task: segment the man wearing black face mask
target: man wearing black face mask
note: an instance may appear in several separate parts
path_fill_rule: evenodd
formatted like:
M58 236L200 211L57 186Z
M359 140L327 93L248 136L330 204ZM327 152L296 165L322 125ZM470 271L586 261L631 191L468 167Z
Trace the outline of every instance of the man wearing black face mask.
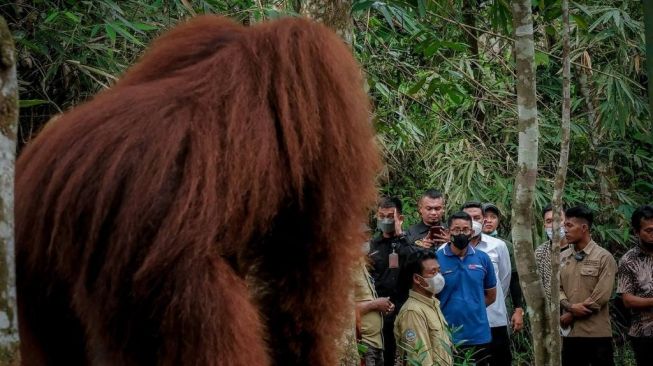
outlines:
M402 231L403 218L401 201L397 198L386 198L380 200L377 210L377 227L381 233L371 242L369 256L372 262L372 267L370 271L378 297L389 297L391 302L398 308L402 305L397 300L397 280L400 266L410 254L416 250L414 246L408 243ZM384 365L393 366L395 347L393 328L396 312L392 311L385 314L383 329L384 347Z
M653 365L653 316L653 206L646 205L638 208L631 217L632 228L638 239L639 245L629 250L621 259L619 263L617 278L617 293L622 294L624 305L632 310L632 322L628 333L638 366Z
M472 219L470 215L464 212L458 212L450 217L448 221L450 241L437 251L437 256L445 282L445 286L439 295L441 309L450 327L460 329L453 333L453 340L455 344L463 344L458 348L464 351L471 349L477 365L488 365L491 334L486 308L495 301L497 294L497 281L493 264L488 254L469 245L472 234Z

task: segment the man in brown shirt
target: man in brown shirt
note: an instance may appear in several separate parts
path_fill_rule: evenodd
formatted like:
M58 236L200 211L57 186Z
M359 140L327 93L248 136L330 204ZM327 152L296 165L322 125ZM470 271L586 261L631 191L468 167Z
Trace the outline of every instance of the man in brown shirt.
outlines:
M571 327L571 331L563 337L562 366L600 365L614 366L611 334L612 335L608 304L613 290L617 265L612 255L593 241L590 234L593 217L592 211L583 205L566 210L565 228L566 238L571 247L561 253L560 286L560 305L564 311L560 321L563 328Z
M653 225L653 206L647 205L637 208L631 218L632 228L639 241L638 245L628 251L620 260L617 278L617 293L621 293L626 307L631 309L632 315L632 322L628 333L638 366L653 365Z

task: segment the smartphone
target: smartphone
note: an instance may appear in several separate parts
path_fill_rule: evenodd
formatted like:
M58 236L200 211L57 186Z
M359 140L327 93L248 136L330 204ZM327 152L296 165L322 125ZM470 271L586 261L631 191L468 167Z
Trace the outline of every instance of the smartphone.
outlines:
M444 235L444 228L441 226L434 226L430 228L430 236L434 238L437 236L441 236Z

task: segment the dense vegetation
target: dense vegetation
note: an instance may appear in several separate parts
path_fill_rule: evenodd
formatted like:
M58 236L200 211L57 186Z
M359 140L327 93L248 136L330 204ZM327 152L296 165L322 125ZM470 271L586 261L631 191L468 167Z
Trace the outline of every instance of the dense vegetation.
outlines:
M367 75L367 84L375 108L374 119L386 164L380 180L381 191L404 198L409 223L416 221L415 202L420 191L433 186L446 192L450 210L469 199L495 202L509 216L517 153L517 133L512 30L509 0L398 0L380 1L354 0L352 5L353 33L352 46ZM611 248L617 257L629 246L628 218L637 205L650 202L653 195L653 136L647 104L642 11L640 2L609 0L584 0L571 4L572 100L572 138L565 204L585 203L597 211L599 217L595 235L600 244ZM33 0L0 5L0 14L6 18L15 35L19 62L21 113L19 137L24 144L51 117L86 99L112 83L128 65L132 64L153 37L182 19L197 13L220 13L247 24L296 12L298 1L230 0L129 0L119 1ZM540 131L540 159L535 212L551 200L560 142L561 88L560 1L532 0L535 15L538 100ZM524 361L530 357L522 335L519 356Z

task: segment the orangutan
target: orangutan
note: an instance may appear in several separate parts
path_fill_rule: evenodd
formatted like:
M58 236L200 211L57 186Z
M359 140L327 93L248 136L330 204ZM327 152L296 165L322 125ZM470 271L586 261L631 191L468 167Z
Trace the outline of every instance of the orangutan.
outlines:
M358 230L375 196L374 180L379 164L367 98L362 89L362 75L347 46L326 27L303 19L287 19L246 27L217 16L204 16L176 27L155 41L144 55L114 86L68 112L28 144L17 162L16 199L17 290L22 364L37 365L334 365L337 357L336 346L346 318L351 269L357 259L364 238Z

